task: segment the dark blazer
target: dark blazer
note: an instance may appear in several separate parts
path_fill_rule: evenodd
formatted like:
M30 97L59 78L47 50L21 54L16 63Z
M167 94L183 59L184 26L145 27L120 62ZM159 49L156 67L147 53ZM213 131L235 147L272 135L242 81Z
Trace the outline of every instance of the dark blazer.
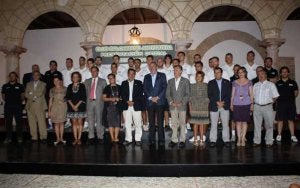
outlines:
M133 87L132 100L134 103L133 107L135 111L141 111L143 110L144 96L142 90L143 92L143 86L142 82L138 80L134 80ZM128 80L126 80L122 82L121 86L121 90L120 95L122 100L121 105L121 109L124 110L128 110L128 106L127 101L129 101L129 85Z
M29 82L33 81L33 76L31 71L30 73L26 73L24 74L22 82L24 87L26 87ZM43 81L44 81L44 76L42 73L41 76L40 80Z
M216 79L209 81L208 86L208 96L210 101L209 104L209 111L213 111L214 112L218 111L217 102L218 101L220 100L220 94L218 86ZM222 79L221 90L221 101L223 101L225 102L224 107L225 110L229 110L230 106L231 97L232 87L230 81L226 79Z
M165 105L166 103L166 92L167 84L166 75L163 73L157 72L157 76L156 78L154 88L152 85L152 78L151 73L145 75L143 85L144 83L144 92L146 99L147 102L146 103L147 107L151 107L153 104L151 100L149 100L149 97L154 97L158 96L159 98L157 105Z

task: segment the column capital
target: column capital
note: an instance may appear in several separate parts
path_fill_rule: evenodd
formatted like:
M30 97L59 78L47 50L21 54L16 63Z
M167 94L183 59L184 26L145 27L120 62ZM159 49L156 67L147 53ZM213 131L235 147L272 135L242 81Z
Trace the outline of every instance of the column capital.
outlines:
M279 68L279 63L281 62L278 62L279 47L283 44L285 43L285 39L277 38L266 38L268 39L264 39L259 45L266 48L267 56L272 58L273 60L273 65L275 68Z
M265 40L261 41L260 46L265 47L276 46L277 48L281 46L281 45L285 43L285 39L279 38L266 38L268 39L263 39Z
M187 51L187 50L191 45L193 41L192 39L174 39L171 41L174 45L175 43L176 51Z
M92 58L93 56L93 52L92 54L93 50L92 52L92 47L98 45L102 45L101 42L95 41L84 41L86 42L81 42L80 45L86 52L86 57L88 58Z
M26 52L27 50L27 49L20 46L14 45L1 45L0 47L0 51L1 51L7 55L19 55Z
M97 41L84 41L86 42L81 42L80 45L83 49L90 48L93 46L98 45L102 45L102 43Z

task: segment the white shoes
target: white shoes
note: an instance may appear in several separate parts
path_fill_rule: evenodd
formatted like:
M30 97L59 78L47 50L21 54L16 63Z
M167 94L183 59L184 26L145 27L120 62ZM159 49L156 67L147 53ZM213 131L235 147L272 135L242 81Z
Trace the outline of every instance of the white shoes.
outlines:
M143 130L147 132L148 130L149 132L149 126L147 125L143 125Z
M296 143L298 143L298 140L296 136L291 136L291 142ZM276 140L277 142L281 142L281 137L282 139L281 135L277 135Z
M194 142L194 137L193 137L189 139L189 142ZM207 141L206 140L206 136L204 134L203 136L203 142ZM197 140L200 141L200 136L197 136Z
M294 143L298 143L298 138L297 140L296 136L291 136L291 141Z
M281 135L277 135L276 140L277 142L281 142L281 137L282 139Z

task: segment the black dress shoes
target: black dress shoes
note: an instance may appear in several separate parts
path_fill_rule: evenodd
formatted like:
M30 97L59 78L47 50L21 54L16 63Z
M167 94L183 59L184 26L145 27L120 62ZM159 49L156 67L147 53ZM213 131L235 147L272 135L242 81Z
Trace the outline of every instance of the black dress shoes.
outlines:
M43 144L47 144L47 140L46 139L42 139L41 142Z
M164 147L165 146L165 142L160 142L158 143L160 147Z
M185 142L180 142L179 144L179 148L185 148Z
M167 145L171 148L172 148L176 146L178 144L172 141Z
M88 145L94 145L94 139L88 139L86 143Z
M127 146L131 144L133 142L125 141L124 140L123 145Z
M231 145L231 143L230 142L226 142L224 143L225 147L229 148Z
M208 146L212 147L216 147L216 142L210 142L210 145Z
M98 139L98 142L100 145L104 144L104 139Z
M142 144L142 142L140 141L138 141L136 142L135 143L136 146L141 146Z

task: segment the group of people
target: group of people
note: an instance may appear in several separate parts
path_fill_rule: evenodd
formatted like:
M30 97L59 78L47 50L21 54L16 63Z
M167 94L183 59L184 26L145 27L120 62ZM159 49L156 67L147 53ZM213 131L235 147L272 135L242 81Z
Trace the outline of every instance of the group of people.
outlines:
M101 57L85 59L84 57L79 57L79 68L75 69L71 58L66 58L66 68L59 73L56 61L50 61L50 70L42 75L37 64L32 66L32 72L24 75L22 84L18 83L18 75L14 72L9 73L9 82L2 87L2 96L5 103L5 122L7 134L6 143L12 142L12 124L13 116L16 120L18 142L22 142L22 103L26 101L25 110L26 108L32 143L38 141L38 135L42 143L47 143L46 116L48 110L48 117L54 125L56 136L55 146L60 143L65 144L64 136L64 125L67 120L71 122L74 139L72 145L80 145L84 122L88 121L88 144L104 143L105 126L109 129L111 143L119 143L119 132L122 124L125 129L125 146L133 143L138 146L142 145L142 137L143 131L149 131L149 144L153 146L156 142L156 130L158 134L158 145L165 146L165 130L172 130L171 140L168 145L174 147L184 148L186 144L186 131L188 123L193 125L193 136L190 140L196 146L203 145L206 141L206 133L207 127L210 123L209 146L216 147L218 124L222 124L222 139L226 147L230 146L233 141L239 147L245 147L247 127L253 116L254 126L254 132L253 145L258 147L261 143L262 124L266 130L265 141L267 147L271 147L273 143L274 120L277 120L277 132L276 140L280 143L283 121L288 121L292 142L298 142L294 132L294 122L296 115L296 108L295 99L298 95L298 87L296 82L289 77L289 68L285 66L280 68L279 72L272 67L272 58L268 57L264 59L264 66L258 66L254 61L255 53L250 50L247 54L247 62L243 65L233 64L233 56L230 52L225 55L225 64L221 67L217 56L209 58L208 67L204 69L200 54L195 54L193 65L186 62L185 52L178 52L175 58L168 54L163 58L154 59L152 55L147 56L145 65L140 59L129 58L127 65L121 64L119 55L114 55L110 65L103 65Z

